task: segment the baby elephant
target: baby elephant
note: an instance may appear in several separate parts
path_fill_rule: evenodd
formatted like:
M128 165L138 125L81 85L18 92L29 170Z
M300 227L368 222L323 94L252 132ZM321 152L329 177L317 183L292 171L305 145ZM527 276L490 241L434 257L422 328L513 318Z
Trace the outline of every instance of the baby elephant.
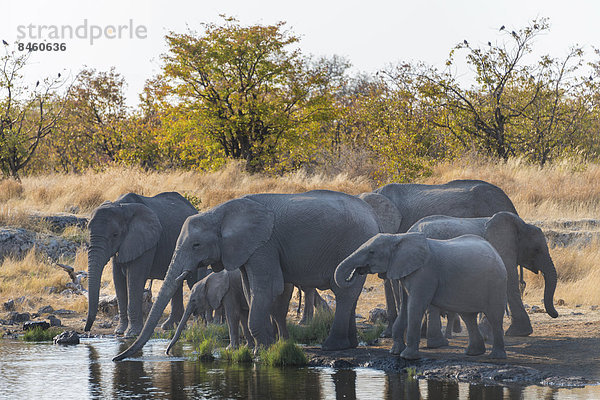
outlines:
M390 352L408 359L416 359L420 357L418 350L422 317L430 304L442 309L459 313L466 325L470 337L466 355L479 355L485 353L485 342L477 326L477 314L482 311L488 318L492 326L494 340L490 358L506 358L502 326L506 297L507 274L502 260L494 248L486 240L474 235L466 235L450 240L439 240L429 239L421 233L379 234L370 239L339 264L335 273L335 281L341 287L351 286L358 274L377 273L386 273L388 278L401 280L404 290L401 311L393 327L394 344ZM403 343L406 331L407 344Z
M237 348L240 342L239 333L239 326L241 325L244 335L251 346L253 341L248 328L248 305L243 292L240 270L230 271L224 270L217 273L212 273L194 285L190 294L190 299L183 316L171 341L166 351L168 353L178 340L182 331L185 327L187 321L192 314L203 314L210 310L216 309L223 305L229 330L230 343L228 347Z

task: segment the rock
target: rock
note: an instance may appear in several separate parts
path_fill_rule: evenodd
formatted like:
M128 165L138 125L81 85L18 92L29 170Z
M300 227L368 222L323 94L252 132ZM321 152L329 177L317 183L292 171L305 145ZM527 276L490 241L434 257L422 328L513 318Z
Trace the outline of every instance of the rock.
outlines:
M574 316L579 315L583 315L583 313L581 312L572 312L571 315L576 315Z
M112 323L107 321L108 322L103 322L99 324L98 325L99 328L104 329L108 329L113 327L113 325Z
M49 319L50 326L55 327L53 326L58 326L58 327L62 326L61 320L57 318L53 315L49 315L51 316L48 316L48 321Z
M558 299L556 303L556 305L560 306L564 306L565 305L565 301L562 299Z
M42 307L38 310L38 314L43 314L50 313L54 312L53 306L47 305Z
M62 309L59 309L54 311L54 313L61 315L68 315L75 314L76 312L72 310Z
M109 316L113 316L118 314L118 308L116 294L111 296L104 296L99 299L98 307L98 311L99 311Z
M372 323L379 323L377 322L386 323L387 321L387 312L385 309L381 308L373 308L373 309L369 311L369 316L368 321Z
M49 294L57 293L58 291L59 290L55 287L47 286L43 288L43 291Z
M74 331L66 331L54 337L53 340L55 344L68 345L75 345L80 343L79 335Z
M30 329L40 328L43 330L47 330L50 326L49 322L43 321L29 321L24 323L23 327L23 331L32 330Z
M364 319L364 317L360 314L355 314L355 319Z
M30 320L31 318L30 314L26 312L25 313L21 313L15 312L14 311L9 314L9 318L12 324L25 322Z
M49 215L34 214L29 217L36 222L42 222L50 228L54 232L58 233L62 233L67 227L71 226L75 226L84 229L87 227L88 220L86 218L78 217L74 215L65 214Z
M596 305L592 305L591 307L590 305L590 310L594 311L598 309L598 306Z
M67 258L74 258L78 248L86 245L74 241L68 240L60 236L56 236L51 234L36 232L22 228L4 227L0 227L0 261L9 256L17 258L22 258L34 247L37 253L45 257L49 257L53 261L58 261L63 256Z
M3 304L4 310L7 311L14 311L15 307L15 303L13 299L11 299L9 300Z

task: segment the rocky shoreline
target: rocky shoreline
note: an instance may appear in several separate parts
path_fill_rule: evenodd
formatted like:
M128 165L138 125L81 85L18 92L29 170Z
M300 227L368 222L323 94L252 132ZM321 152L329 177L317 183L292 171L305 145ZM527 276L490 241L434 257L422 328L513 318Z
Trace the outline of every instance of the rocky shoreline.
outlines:
M309 366L317 367L344 368L371 368L390 373L410 373L415 379L424 379L492 385L537 385L558 388L575 388L600 383L583 377L573 376L560 376L530 367L502 363L482 362L454 359L423 358L419 360L406 360L400 357L390 355L387 348L360 347L353 350L326 352L322 351L317 347L304 347L305 351L309 359Z

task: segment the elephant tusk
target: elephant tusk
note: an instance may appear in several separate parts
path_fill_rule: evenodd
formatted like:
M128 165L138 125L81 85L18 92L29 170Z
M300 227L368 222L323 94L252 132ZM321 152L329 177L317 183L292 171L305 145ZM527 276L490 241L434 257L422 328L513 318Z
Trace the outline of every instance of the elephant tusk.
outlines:
M189 271L185 271L176 278L177 285L178 284L180 283L192 272L188 270Z

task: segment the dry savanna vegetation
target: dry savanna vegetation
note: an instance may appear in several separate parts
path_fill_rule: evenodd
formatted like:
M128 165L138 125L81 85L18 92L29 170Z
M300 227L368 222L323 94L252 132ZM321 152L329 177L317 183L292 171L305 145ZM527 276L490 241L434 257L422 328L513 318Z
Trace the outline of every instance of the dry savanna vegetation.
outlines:
M248 193L269 192L300 192L315 189L331 189L355 194L372 190L376 185L368 178L342 174L331 176L295 172L280 177L247 173L240 163L233 162L215 172L174 171L168 172L146 172L136 168L115 167L99 172L90 171L80 174L54 174L26 177L20 182L9 180L0 181L0 225L24 226L30 223L27 217L31 212L52 213L73 211L85 216L105 200L114 200L121 194L132 191L150 196L163 191L177 191L189 197L201 211L231 199ZM598 214L600 191L600 165L573 161L557 163L542 168L514 159L504 162L492 161L474 157L439 164L433 167L432 175L419 181L425 183L439 183L454 179L482 179L500 186L513 200L521 216L528 221L543 221L594 219ZM45 288L51 286L62 288L69 280L65 273L31 251L23 260L6 258L0 267L0 302L26 296L27 301L17 306L27 311L36 311L39 306L49 304L56 308L67 308L82 312L86 310L86 297L74 295L69 297L46 293ZM555 298L564 300L567 305L600 305L600 267L597 261L600 257L600 243L593 241L584 246L552 247L551 252L558 271L559 281ZM375 276L370 276L359 301L358 313L366 317L370 309L384 303L381 281ZM542 277L527 273L525 303L541 305L543 282ZM79 252L74 260L64 260L78 270L86 270L86 252ZM102 293L108 294L114 291L109 264L105 269ZM152 288L154 292L161 284L157 281ZM30 227L43 231L44 226ZM62 234L77 235L73 231Z

